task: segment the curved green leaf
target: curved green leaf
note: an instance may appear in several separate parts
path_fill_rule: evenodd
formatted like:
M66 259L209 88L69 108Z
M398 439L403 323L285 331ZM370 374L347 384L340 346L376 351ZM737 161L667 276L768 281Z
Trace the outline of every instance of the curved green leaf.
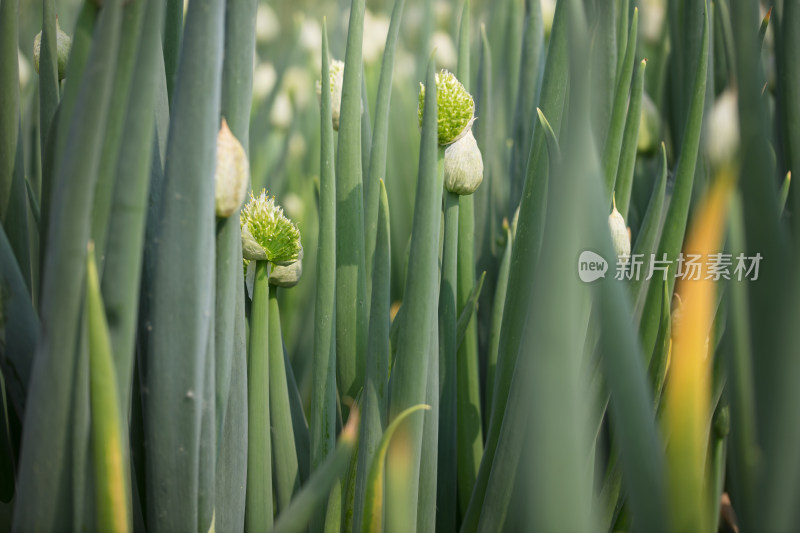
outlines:
M308 481L288 506L279 516L273 531L277 533L300 533L306 530L310 519L317 508L321 506L333 486L345 472L349 463L356 444L358 429L358 416L357 411L353 410L339 438L339 443L335 449L310 477Z
M422 410L429 410L431 406L420 404L408 408L398 414L384 432L379 445L370 464L362 523L362 531L370 533L379 533L383 531L384 482L384 471L386 463L387 454L392 437L401 423L413 413Z

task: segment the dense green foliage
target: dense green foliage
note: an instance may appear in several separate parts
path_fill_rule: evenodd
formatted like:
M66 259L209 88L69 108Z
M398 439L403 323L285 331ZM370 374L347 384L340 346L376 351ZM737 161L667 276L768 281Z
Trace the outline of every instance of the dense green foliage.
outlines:
M800 0L502 0L167 0L0 0L0 531L364 531L792 531L800 519L800 387L800 195L790 181L800 161Z

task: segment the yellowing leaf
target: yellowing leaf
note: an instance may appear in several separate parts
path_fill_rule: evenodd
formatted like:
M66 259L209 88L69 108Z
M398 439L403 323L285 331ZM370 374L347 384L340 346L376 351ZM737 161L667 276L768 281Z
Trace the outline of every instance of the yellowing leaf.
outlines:
M728 173L720 176L701 206L690 229L684 250L684 254L701 254L704 262L699 279L679 280L676 290L682 302L679 317L674 317L671 355L665 393L665 436L668 442L667 447L671 513L674 520L672 525L676 531L704 531L708 529L706 495L704 483L710 409L710 383L711 361L708 339L715 311L717 286L714 281L707 279L707 255L718 252L722 245L729 200L732 189L732 180Z

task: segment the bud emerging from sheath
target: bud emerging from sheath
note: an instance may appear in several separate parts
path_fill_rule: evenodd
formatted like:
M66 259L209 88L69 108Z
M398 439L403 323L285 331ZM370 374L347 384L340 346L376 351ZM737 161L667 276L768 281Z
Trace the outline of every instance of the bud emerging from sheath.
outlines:
M341 107L343 81L344 77L344 62L335 59L330 61L329 68L329 82L331 94L331 108L333 129L338 132ZM322 85L321 81L317 81L316 89L318 98L321 98Z
M442 70L434 76L437 89L438 119L438 143L443 146L451 144L463 137L470 131L474 119L474 100L454 74L446 70ZM419 124L422 125L424 108L425 86L420 82L420 88L418 114Z
M230 130L224 117L217 139L217 151L215 175L215 208L217 217L227 217L234 213L241 205L247 193L250 176L248 158L243 147Z
M713 167L720 168L734 160L738 154L740 142L737 90L729 88L722 92L712 107L708 117L708 154Z
M58 76L59 81L63 80L66 76L67 64L71 48L71 37L61 30L56 17L57 49L57 54ZM41 49L41 43L42 33L41 31L34 37L34 45L33 52L34 66L37 73L39 72L39 65Z
M642 106L640 120L639 134L637 144L637 149L639 153L648 154L655 153L660 143L661 135L661 120L658 109L645 91L642 96Z
M448 146L445 151L444 170L444 182L446 190L461 195L468 195L473 193L482 182L484 166L481 153L471 129L465 136Z
M624 220L621 214L617 209L614 198L612 212L609 217L608 221L614 247L618 257L630 257L631 249L630 235L628 231Z
M284 216L282 208L274 203L274 197L268 197L263 189L258 197L251 196L250 200L241 211L241 219L243 258L251 260L266 260L275 265L288 264L298 260L302 248L299 230L289 219Z
M269 274L269 284L279 287L288 288L294 287L298 283L302 273L302 268L303 250L301 247L298 260L286 265L273 265Z

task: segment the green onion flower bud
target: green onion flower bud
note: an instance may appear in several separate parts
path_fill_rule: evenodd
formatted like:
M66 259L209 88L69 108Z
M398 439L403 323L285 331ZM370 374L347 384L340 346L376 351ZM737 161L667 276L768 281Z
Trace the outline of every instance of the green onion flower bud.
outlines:
M30 69L30 65L26 58L18 47L18 58L19 86L21 91L24 91L26 87L27 87L31 77Z
M345 63L335 59L330 61L329 68L331 99L332 125L334 130L338 132L339 126L339 122L341 107L342 92ZM321 98L322 84L318 79L316 86L318 99Z
M284 265L273 265L270 270L269 277L269 284L279 287L288 288L294 287L298 283L302 273L302 268L303 250L301 247L297 261Z
M472 97L455 75L446 70L442 70L434 76L437 89L438 119L438 144L444 146L451 144L465 136L470 130L475 119L474 114L474 101ZM424 108L425 86L420 82L418 116L420 128L422 124Z
M216 215L223 218L232 215L241 205L248 190L250 175L248 158L243 147L230 130L224 117L218 134L217 143L217 153L215 175L215 201Z
M552 29L555 11L556 4L556 0L541 0L540 4L541 6L542 16L545 35L545 38L549 39Z
M626 257L630 256L631 248L630 236L624 220L621 214L617 209L615 199L613 199L613 210L609 217L608 221L614 247L618 257Z
M302 249L299 230L288 218L284 216L282 208L276 204L273 197L268 197L264 189L257 198L251 194L250 201L242 208L241 219L243 258L250 260L265 260L275 265L284 265L297 261Z
M661 135L661 120L658 109L645 91L642 96L642 106L640 120L639 133L637 143L637 149L639 153L646 154L650 154L655 153L660 143Z
M468 195L473 193L482 182L484 169L481 153L474 136L470 129L465 136L448 146L445 151L444 168L444 186L449 191L461 195Z
M666 0L645 0L640 8L639 15L639 22L640 34L644 42L651 46L658 44L663 35L663 30L667 11Z
M729 406L724 406L720 405L719 409L715 412L713 420L713 426L715 437L719 439L725 438L730 433L730 413Z
M707 149L710 162L714 168L720 168L734 161L739 151L740 141L737 91L729 88L722 92L715 102L708 116L708 142Z
M72 42L70 37L60 29L58 22L58 18L56 18L57 50L58 80L63 80L66 76L66 70ZM34 45L33 52L34 66L37 73L39 72L39 66L41 43L42 33L41 31L34 37Z

